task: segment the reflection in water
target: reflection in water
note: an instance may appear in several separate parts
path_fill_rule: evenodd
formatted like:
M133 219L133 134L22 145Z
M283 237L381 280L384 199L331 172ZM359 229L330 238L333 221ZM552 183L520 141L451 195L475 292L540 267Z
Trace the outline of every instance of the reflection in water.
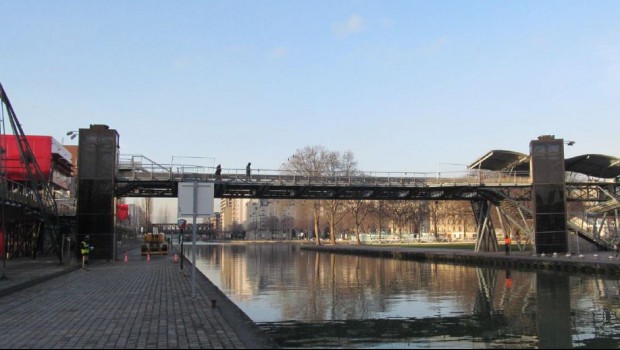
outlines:
M196 266L283 347L375 348L466 347L521 347L525 348L616 347L620 345L620 326L618 320L620 309L619 284L616 278L605 278L589 275L573 275L557 272L540 273L354 256L299 250L297 243L258 244L200 245Z
M571 334L570 299L569 276L564 274L559 274L546 271L537 273L536 279L538 300L537 298L537 321L539 340L539 346L542 348L556 348L567 349L572 347Z

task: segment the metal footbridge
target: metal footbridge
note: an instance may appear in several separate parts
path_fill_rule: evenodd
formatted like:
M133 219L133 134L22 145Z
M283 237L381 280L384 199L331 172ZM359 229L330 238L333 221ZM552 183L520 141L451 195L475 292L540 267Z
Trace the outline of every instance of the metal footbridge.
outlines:
M465 200L471 202L478 225L479 236L485 236L485 232L494 231L490 220L486 220L493 206L505 222L531 237L533 233L531 204L532 184L528 171L497 171L470 169L460 172L427 173L411 172L357 172L353 174L335 173L329 175L315 176L282 169L255 169L249 178L243 169L224 169L220 177L216 176L214 167L177 164L165 165L159 164L142 155L127 155L121 157L117 165L115 195L119 197L177 197L179 182L210 182L214 184L214 194L216 198L255 198L278 199L331 200ZM584 178L583 181L566 181L566 200L573 202L591 202L599 204L596 209L608 213L620 207L620 191L618 182L601 179ZM603 249L610 249L610 243L603 240L594 233L569 221L567 225L569 231ZM496 239L490 238L489 242L496 245Z

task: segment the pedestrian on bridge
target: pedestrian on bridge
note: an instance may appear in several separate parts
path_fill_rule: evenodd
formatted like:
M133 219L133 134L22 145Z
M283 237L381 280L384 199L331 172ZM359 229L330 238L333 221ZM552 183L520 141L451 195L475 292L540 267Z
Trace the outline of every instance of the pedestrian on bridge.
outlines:
M217 180L221 180L221 170L222 172L221 166L219 163L216 168L215 175Z
M247 181L251 181L251 162L249 162L246 167L246 177Z

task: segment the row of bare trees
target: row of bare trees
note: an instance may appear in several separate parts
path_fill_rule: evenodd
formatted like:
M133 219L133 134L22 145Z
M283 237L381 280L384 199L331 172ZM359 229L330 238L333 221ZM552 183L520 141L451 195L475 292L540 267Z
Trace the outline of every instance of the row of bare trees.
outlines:
M349 200L329 199L331 200L305 200L304 204L312 213L316 244L320 246L320 221L323 212L328 222L330 243L335 244L337 228L344 220L349 222L341 226L353 229L358 244L361 244L359 234L363 232L379 232L389 224L402 239L403 232L422 232L424 223L432 223L433 227L429 227L430 231L437 235L439 222L450 222L466 231L468 226L473 224L473 216L468 202L461 202L443 203L424 201ZM298 149L292 157L283 165L283 169L310 177L329 176L354 176L360 174L353 153L349 151L342 153L335 151L331 151L322 146L308 146L302 149Z

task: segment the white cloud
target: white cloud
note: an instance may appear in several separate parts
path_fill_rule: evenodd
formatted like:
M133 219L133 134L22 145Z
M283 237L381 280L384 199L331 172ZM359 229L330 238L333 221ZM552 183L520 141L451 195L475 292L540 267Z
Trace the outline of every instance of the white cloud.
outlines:
M337 37L341 38L345 38L352 34L358 33L363 31L365 24L364 19L360 16L354 14L349 17L345 22L338 22L333 25L333 30Z

